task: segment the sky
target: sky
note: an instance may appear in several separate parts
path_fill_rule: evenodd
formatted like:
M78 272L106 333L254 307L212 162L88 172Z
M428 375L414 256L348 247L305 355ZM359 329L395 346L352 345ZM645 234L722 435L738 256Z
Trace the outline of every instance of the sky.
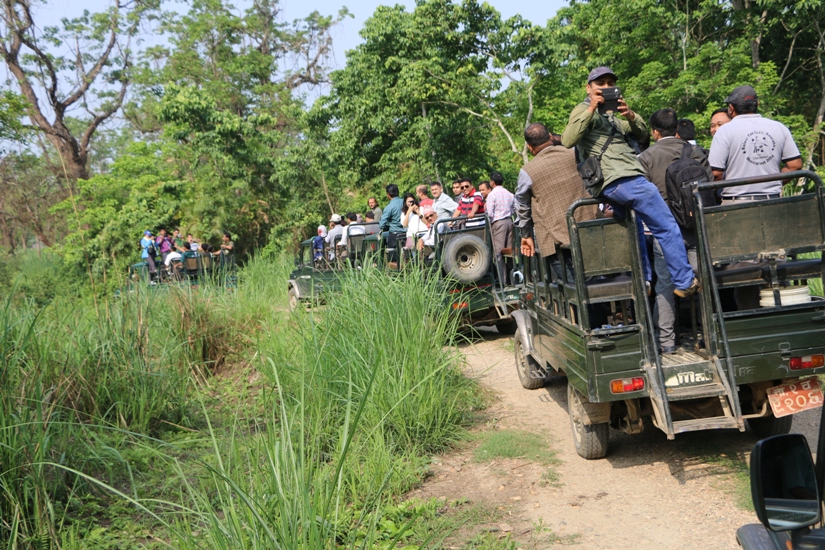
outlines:
M290 21L301 18L316 10L325 15L335 15L341 7L346 6L354 17L344 20L333 32L334 57L331 61L331 69L342 69L345 64L345 52L357 46L362 41L358 33L367 19L379 5L389 5L402 4L411 12L415 5L414 0L301 0L281 0L284 21ZM558 9L568 4L568 0L487 0L505 19L517 14L536 24L544 25L546 21L554 16ZM40 26L55 24L62 18L80 15L85 8L93 12L102 10L111 5L111 0L47 0L45 4L37 5L38 22ZM229 0L240 12L252 2L241 0ZM180 11L185 11L185 2L167 3L167 8L175 7Z

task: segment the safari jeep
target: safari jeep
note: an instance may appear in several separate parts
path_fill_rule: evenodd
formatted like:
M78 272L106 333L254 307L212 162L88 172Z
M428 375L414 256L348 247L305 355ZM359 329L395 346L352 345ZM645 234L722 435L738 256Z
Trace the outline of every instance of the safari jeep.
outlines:
M467 228L464 224L479 219L462 217L436 221L436 237L431 259L448 286L449 307L462 315L462 325L467 326L495 326L501 334L515 334L516 324L511 314L519 305L519 288L523 281L519 263L514 262L512 251L516 242L521 241L516 227L511 248L502 250L506 265L498 267L493 252L490 222L485 214L483 225Z
M436 225L436 234L433 247L426 247L421 254L415 247L403 248L404 234L400 233L392 238L388 234L367 236L362 257L390 273L399 271L414 262L422 261L431 268L425 273L443 279L449 297L446 304L453 312L461 316L462 327L496 326L502 334L514 334L516 326L511 314L519 304L519 287L523 278L510 248L504 250L505 266L497 266L494 258L489 219L483 215L473 218L461 217L437 220ZM467 227L468 222L475 222L472 227ZM520 241L516 235L514 241Z
M495 265L489 221L485 215L470 219L463 217L438 220L434 246L421 255L414 245L406 248L406 233L379 233L375 224L369 224L363 235L349 235L346 247L325 248L320 259L314 259L311 238L301 243L300 256L296 260L296 269L290 276L288 286L291 308L297 307L299 303L322 299L325 293L334 292L339 283L338 279L343 269L360 269L367 265L381 269L390 274L396 273L420 261L433 268L424 272L443 279L449 295L447 307L461 316L463 326L496 326L501 333L514 334L516 326L511 314L519 302L519 287L523 278L510 248L504 250L507 267ZM477 223L475 227L465 227L468 221Z
M651 311L642 272L635 212L624 219L609 218L577 222L572 214L580 207L598 203L593 198L576 201L566 213L572 245L561 253L570 255L576 278L554 278L539 257L524 257L525 283L521 289L521 308L513 313L518 325L514 344L517 372L525 389L539 389L551 375L559 373L567 377L569 414L577 453L588 459L606 456L610 427L634 435L650 425L663 431L670 440L681 433L699 430L732 428L744 431L746 422L758 435L767 436L789 432L794 412L821 405L818 383L799 384L801 378L825 372L825 299L808 295L806 280L822 277L825 265L819 256L825 245L825 206L821 179L812 172L803 171L766 177L699 184L698 189L715 189L803 176L815 182L815 193L721 206L702 205L699 193L694 190L701 292L688 300L694 345L675 354L659 355L655 339ZM758 285L762 290L761 308L741 310L724 306L722 296L732 288Z

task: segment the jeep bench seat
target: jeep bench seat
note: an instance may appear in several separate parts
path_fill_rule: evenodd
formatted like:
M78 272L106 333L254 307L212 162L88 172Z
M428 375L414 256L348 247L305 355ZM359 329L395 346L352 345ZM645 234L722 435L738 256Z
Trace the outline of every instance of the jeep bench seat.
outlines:
M770 284L771 279L770 266L765 262L756 264L752 263L739 262L725 266L714 272L719 288L728 288L732 287ZM800 259L802 260L782 261L777 262L777 276L782 281L800 280L820 277L821 259Z
M825 250L825 236L820 221L820 207L816 193L795 196L729 205L706 207L704 213L706 238L709 246L715 277L720 288L772 283L769 261L754 263L761 255L782 252L790 257L801 253ZM786 281L822 277L823 261L819 259L783 259L776 262L778 281Z
M633 243L626 221L619 221L615 219L599 219L575 223L584 267L586 299L591 304L633 299L633 288L632 279L628 273L632 271L632 260L631 247ZM566 281L564 287L565 291L574 303L581 303L574 281ZM570 247L562 246L560 252L563 256Z

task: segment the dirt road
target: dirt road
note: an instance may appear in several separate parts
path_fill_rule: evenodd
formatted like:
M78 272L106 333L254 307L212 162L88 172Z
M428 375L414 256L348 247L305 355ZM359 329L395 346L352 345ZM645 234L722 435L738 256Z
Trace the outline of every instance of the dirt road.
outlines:
M496 506L504 515L504 524L491 528L509 532L526 547L541 548L573 542L581 548L609 549L738 549L735 537L737 526L758 521L753 513L742 509L741 502L751 499L741 472L737 483L729 467L731 458L746 458L757 438L753 434L729 430L681 434L672 442L656 429L634 436L611 430L609 457L593 461L581 459L575 452L567 410L565 381L561 379L535 391L522 389L515 370L511 340L491 330L463 350L467 359L466 372L494 390L500 399L491 412L496 429L522 429L546 435L561 462L556 468L558 484L542 484L543 467L520 459L487 464L473 463L468 452L443 457L434 467L434 477L420 492L425 496L464 498ZM797 419L794 423L815 439L819 413ZM536 527L546 525L559 537L537 542Z

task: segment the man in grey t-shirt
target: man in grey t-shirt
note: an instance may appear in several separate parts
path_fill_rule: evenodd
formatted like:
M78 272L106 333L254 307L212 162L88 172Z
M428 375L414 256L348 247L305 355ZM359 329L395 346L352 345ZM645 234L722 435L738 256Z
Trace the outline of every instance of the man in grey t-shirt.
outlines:
M779 122L758 115L758 100L755 90L750 86L740 86L733 90L726 100L731 121L718 129L714 135L708 159L716 180L741 178L775 174L802 169L802 163L800 153L788 128ZM781 180L722 189L722 201L743 200L763 200L780 196L782 187Z

